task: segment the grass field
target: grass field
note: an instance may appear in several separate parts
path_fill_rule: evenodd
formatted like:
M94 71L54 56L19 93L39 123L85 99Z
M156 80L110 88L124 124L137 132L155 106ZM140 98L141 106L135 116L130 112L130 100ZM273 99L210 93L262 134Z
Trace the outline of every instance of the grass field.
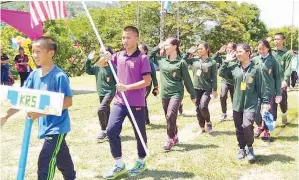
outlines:
M281 125L280 110L278 116L278 127L272 132L273 142L264 142L260 139L255 139L254 148L257 158L257 162L251 165L245 160L240 161L235 157L238 150L233 121L231 119L231 104L227 105L229 108L230 120L223 122L218 121L221 111L219 98L211 101L209 106L214 130L211 134L197 135L199 127L196 117L179 117L178 120L180 144L167 154L162 148L166 137L166 125L164 116L162 111L161 100L150 96L149 103L151 125L147 126L148 145L151 155L147 158L148 170L135 178L123 177L127 179L147 179L151 180L166 179L202 179L209 180L238 179L245 180L249 179L280 180L293 180L298 179L298 89L289 92L289 106L288 117L290 123L285 127ZM66 139L70 149L79 180L94 180L102 178L102 174L111 168L114 162L111 156L108 142L96 143L96 137L99 131L100 127L96 113L99 102L95 89L95 77L86 75L81 77L71 78L71 85L74 90L73 105L70 109L72 128ZM20 149L22 139L25 113L21 112L10 119L2 129L1 136L1 180L7 180L16 179ZM27 163L26 180L32 180L37 179L37 160L44 140L37 139L37 123L35 122L33 127ZM136 143L131 125L127 119L124 124L122 135L123 158L127 164L132 164L137 158ZM190 110L194 108L187 92L184 99L184 110ZM54 179L61 180L63 175L57 170Z

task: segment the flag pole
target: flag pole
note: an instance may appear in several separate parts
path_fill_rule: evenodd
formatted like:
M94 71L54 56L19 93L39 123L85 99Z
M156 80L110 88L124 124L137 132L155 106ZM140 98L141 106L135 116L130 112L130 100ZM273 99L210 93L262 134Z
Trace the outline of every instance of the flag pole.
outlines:
M180 14L179 7L179 1L177 1L177 39L179 39L180 33L180 15L179 12Z
M27 117L26 116L24 131L23 139L21 149L21 153L19 161L19 165L17 175L17 180L24 180L25 173L26 169L27 158L28 154L29 144L30 140L31 132L33 121Z
M293 35L294 31L293 33L294 29L294 3L296 2L293 1L292 15L292 20L291 33L291 50L293 50Z
M136 122L135 117L130 107L124 92L121 92L122 98L123 96L124 101L129 113L131 118L140 140L145 151L148 156L149 154L149 152L146 145L144 140L142 136L139 128ZM95 25L87 8L83 0L81 0L82 4L85 10L91 25L101 46L102 49L105 49L105 47L99 34L97 29L96 29ZM113 74L114 78L117 84L118 82L119 84L119 80L118 78L111 62L112 61L108 61L108 63Z

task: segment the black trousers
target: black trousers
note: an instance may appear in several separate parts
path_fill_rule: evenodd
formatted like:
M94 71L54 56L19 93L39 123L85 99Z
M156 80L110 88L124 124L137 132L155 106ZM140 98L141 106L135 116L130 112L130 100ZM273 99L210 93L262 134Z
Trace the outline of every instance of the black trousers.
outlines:
M19 86L23 87L24 83L27 79L30 73L31 72L19 72L21 83L21 85Z
M298 79L298 75L296 71L292 71L291 78L291 86L294 87L295 87L297 79Z
M65 139L66 134L58 134L56 135L52 135L46 136L42 149L39 156L38 163L38 180L53 180L54 178L55 171L56 167L61 171L65 180L72 180L76 179L76 173L74 169L74 165L67 145Z
M196 105L197 117L200 127L204 128L206 122L210 122L210 115L208 107L208 105L210 101L210 97L211 91L203 90L199 89L195 89L196 97Z
M100 97L100 105L98 109L98 116L101 128L102 131L106 130L108 123L108 121L110 113L110 104L113 99L114 96L113 96L109 94L108 94L104 96L100 96L99 99Z
M169 138L174 138L178 131L177 126L177 118L179 107L181 104L182 99L176 98L170 98L168 99L162 99L162 103L166 119L167 125L167 133Z
M233 117L235 126L238 145L241 148L239 149L244 149L247 144L247 147L251 147L254 141L254 136L253 125L255 117L255 113L253 112L239 112L233 111Z
M222 81L221 86L220 101L223 114L224 113L228 112L227 111L227 102L228 92L230 92L231 102L233 102L234 86L235 85L228 84L223 82Z

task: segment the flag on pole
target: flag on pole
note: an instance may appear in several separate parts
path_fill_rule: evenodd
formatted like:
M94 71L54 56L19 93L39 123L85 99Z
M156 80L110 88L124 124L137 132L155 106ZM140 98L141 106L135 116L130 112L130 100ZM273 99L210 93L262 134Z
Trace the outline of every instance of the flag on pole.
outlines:
M67 17L67 14L65 2L61 1L31 1L30 4L31 24L32 27L34 27L38 25L42 22L49 20L52 20L59 19Z
M171 5L171 1L164 1L164 10L167 12Z

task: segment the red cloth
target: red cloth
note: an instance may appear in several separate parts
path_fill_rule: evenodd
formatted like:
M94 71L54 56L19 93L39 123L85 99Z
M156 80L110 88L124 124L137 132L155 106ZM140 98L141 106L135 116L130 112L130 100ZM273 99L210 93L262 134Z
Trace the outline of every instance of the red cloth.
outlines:
M13 27L27 36L32 40L34 40L39 37L43 36L43 24L41 23L33 28L31 26L31 17L29 12L18 11L1 9L1 21L2 21Z

